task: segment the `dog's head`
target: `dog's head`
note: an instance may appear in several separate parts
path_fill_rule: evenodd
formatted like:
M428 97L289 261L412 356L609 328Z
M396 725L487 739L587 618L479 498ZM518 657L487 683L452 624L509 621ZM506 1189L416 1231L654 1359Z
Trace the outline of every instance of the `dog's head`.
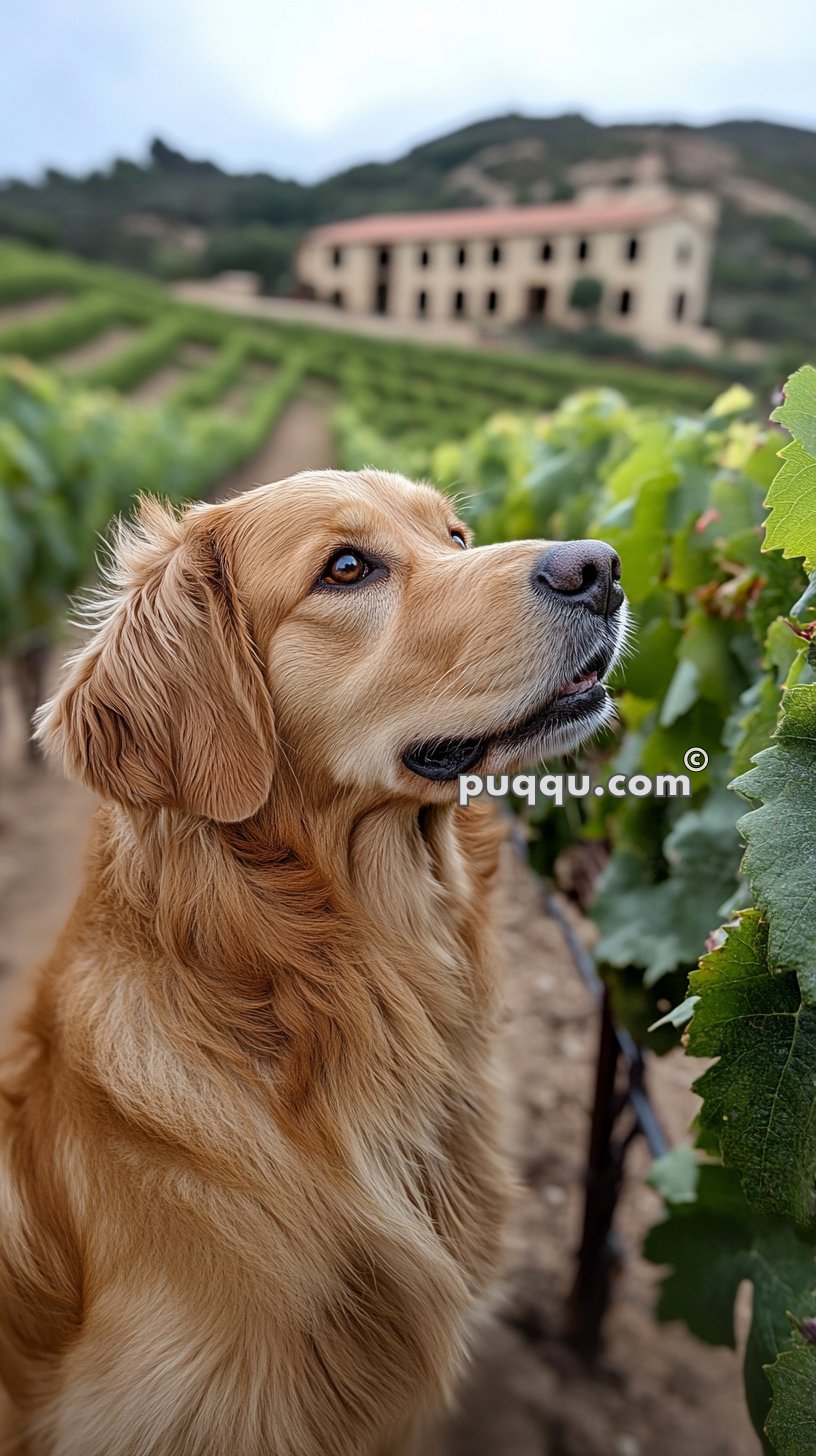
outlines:
M509 770L575 746L606 720L611 710L602 679L620 650L626 614L617 557L604 543L523 541L472 549L468 531L445 496L398 476L368 471L306 473L217 505L193 507L179 517L152 501L143 503L136 526L121 529L113 545L112 592L105 594L91 644L73 660L58 696L41 711L40 740L61 750L67 770L107 797L132 807L173 807L220 822L240 821L258 811L272 792L276 774L284 775L307 800L348 792L370 804L395 796L420 803L453 801L459 772Z

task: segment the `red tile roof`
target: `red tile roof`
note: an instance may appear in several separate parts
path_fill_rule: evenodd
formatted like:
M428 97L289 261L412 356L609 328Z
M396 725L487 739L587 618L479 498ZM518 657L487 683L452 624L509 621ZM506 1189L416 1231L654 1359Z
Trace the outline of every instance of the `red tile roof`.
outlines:
M594 231L644 226L682 210L682 205L674 198L656 199L637 202L623 200L595 204L570 202L543 206L525 206L502 209L465 209L419 213L378 214L332 223L315 228L308 236L318 242L330 245L450 239L493 238L572 231Z

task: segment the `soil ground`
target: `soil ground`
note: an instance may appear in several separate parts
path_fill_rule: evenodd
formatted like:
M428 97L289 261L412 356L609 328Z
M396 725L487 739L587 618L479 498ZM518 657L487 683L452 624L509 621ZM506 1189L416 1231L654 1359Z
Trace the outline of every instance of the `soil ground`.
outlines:
M165 401L188 376L189 370L180 362L169 363L139 382L127 392L128 402L141 405L157 405Z
M259 388L270 384L278 371L275 366L251 361L242 370L237 380L217 401L217 409L238 416L243 414L252 401Z
M124 325L114 325L81 344L55 357L50 361L53 367L63 373L81 372L107 364L132 344L138 336L139 332L137 328Z
M0 308L0 328L4 329L13 325L20 325L44 319L57 313L63 308L68 300L66 294L52 293L27 300L3 304Z
M591 1371L563 1339L564 1315L580 1221L582 1181L592 1089L596 1012L590 993L575 971L559 925L546 914L538 887L508 845L501 890L506 977L505 1040L516 1114L513 1141L520 1191L510 1233L503 1303L485 1331L460 1394L459 1410L432 1456L752 1456L760 1450L745 1416L738 1357L699 1345L680 1326L657 1327L652 1314L658 1275L637 1253L642 1235L659 1213L658 1200L643 1183L647 1159L639 1147L631 1158L616 1229L628 1251L617 1281L602 1357ZM4 767L0 821L0 1019L5 1020L31 969L52 944L79 885L82 850L93 806L91 796L42 767L21 764L22 724L3 738ZM287 408L268 444L218 494L226 494L306 468L333 464L324 398L309 390ZM674 1056L649 1066L653 1096L673 1138L682 1136L695 1108L689 1088L694 1065Z
M127 394L128 402L145 405L162 404L188 376L191 370L200 368L210 363L216 351L207 345L193 343L184 345L169 362L138 382Z

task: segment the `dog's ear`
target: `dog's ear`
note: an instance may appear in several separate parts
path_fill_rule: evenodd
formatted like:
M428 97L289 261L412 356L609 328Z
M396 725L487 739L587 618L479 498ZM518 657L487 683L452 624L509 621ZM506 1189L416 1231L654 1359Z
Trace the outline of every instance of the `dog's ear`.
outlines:
M135 807L173 807L220 822L238 822L256 812L269 794L274 767L275 735L271 701L242 606L235 591L228 562L206 510L195 509L180 519L155 501L143 501L136 525L120 528L113 550L112 594L103 596L101 623L88 648L75 658L55 699L41 710L36 734L49 751L61 753L65 769L107 798Z

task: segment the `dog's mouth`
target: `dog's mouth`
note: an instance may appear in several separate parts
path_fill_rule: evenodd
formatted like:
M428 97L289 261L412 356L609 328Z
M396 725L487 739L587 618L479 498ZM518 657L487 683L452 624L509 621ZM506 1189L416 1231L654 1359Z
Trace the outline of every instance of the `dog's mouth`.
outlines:
M530 713L496 733L464 739L430 739L411 745L402 755L402 763L414 773L426 779L437 781L452 780L474 768L492 749L497 748L513 753L538 743L543 751L545 737L553 738L561 730L572 731L576 741L581 737L580 728L598 718L598 712L608 697L601 679L609 667L612 653L600 653L574 678L563 683L554 694Z

